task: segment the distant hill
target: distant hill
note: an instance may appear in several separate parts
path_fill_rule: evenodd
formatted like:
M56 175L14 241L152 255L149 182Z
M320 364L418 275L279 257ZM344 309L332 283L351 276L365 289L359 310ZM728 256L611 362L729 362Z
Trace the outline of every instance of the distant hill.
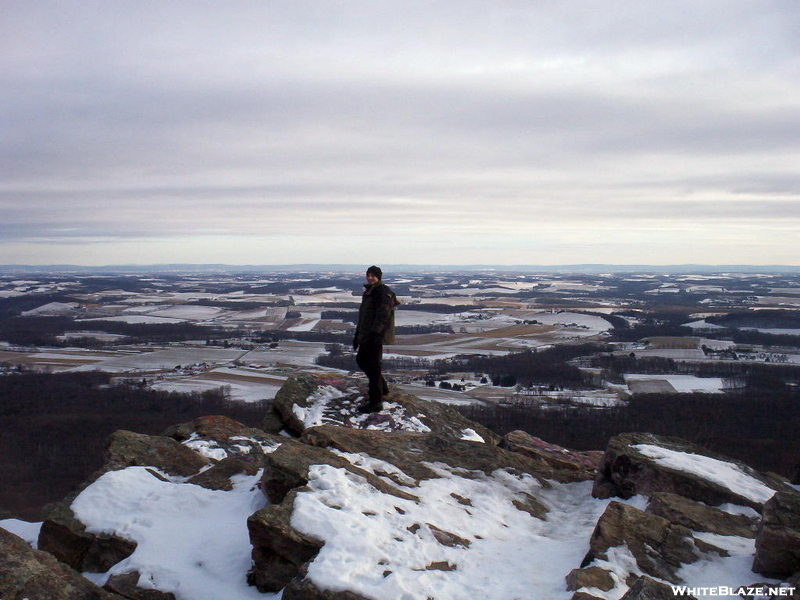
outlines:
M672 265L623 265L601 264L541 265L455 265L383 264L383 269L388 272L446 272L451 273L468 272L529 273L569 273L584 274L617 273L690 274L709 274L732 273L740 274L759 273L800 273L800 265L710 265L694 264ZM45 273L88 274L194 273L246 273L269 272L353 272L360 273L364 268L364 264L308 264L268 265L190 264L121 265L88 266L82 265L0 265L0 274Z

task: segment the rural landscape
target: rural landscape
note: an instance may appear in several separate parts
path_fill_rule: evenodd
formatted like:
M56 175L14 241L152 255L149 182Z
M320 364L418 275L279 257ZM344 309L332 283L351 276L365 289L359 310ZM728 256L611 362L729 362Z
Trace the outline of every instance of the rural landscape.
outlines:
M611 434L640 429L690 439L790 478L796 477L800 421L800 280L798 273L595 273L486 271L393 272L385 278L402 302L396 311L397 343L385 349L384 367L391 385L422 398L448 404L501 434L518 429L579 450L601 450ZM94 468L106 436L121 427L155 433L186 416L220 411L255 425L287 378L298 372L337 372L358 375L351 344L364 275L350 271L181 271L177 268L149 273L44 271L4 273L0 279L0 362L3 372L2 434L4 471L19 479L17 486L4 486L0 506L34 520L42 504L60 497ZM53 477L31 479L30 469Z

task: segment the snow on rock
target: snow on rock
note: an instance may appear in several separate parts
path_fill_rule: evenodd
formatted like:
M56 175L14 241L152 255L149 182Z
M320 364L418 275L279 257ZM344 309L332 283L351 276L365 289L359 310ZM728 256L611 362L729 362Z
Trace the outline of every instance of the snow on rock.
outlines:
M477 442L481 443L485 443L485 440L476 432L472 428L467 428L462 430L462 435L460 439L464 440Z
M175 593L177 597L195 600L217 600L221 598L254 599L266 600L272 596L265 596L246 584L246 573L250 566L250 551L246 523L247 517L264 505L265 500L258 487L259 475L238 478L231 492L208 490L191 484L166 481L155 476L146 467L129 467L123 470L106 473L82 492L71 505L76 517L85 523L88 531L97 534L113 532L127 537L137 543L134 553L100 576L91 576L101 585L111 575L137 571L142 574L138 585Z
M535 492L541 485L528 475L518 478L506 473L472 479L459 476L450 469L439 467L440 478L424 481L410 491L420 497L419 503L380 493L364 480L348 476L347 471L326 465L312 466L308 491L297 495L291 522L297 530L325 541L325 545L308 569L308 577L321 589L337 591L351 590L368 598L388 598L410 600L427 597L434 589L439 598L506 598L526 597L534 583L530 566L539 557L536 545L527 542L539 527L540 520L514 506L515 494Z
M423 433L435 432L462 437L464 429L471 429L485 441L497 442L499 438L488 429L470 421L453 409L438 403L426 401L407 393L392 385L388 394L384 398L382 410L376 413L361 414L357 408L367 400L361 389L365 382L349 377L321 373L300 375L289 379L275 397L273 404L275 414L290 432L300 436L309 428L332 424L351 428L381 431L405 431Z
M174 593L177 600L233 599L334 600L473 600L569 600L573 595L618 600L630 590L639 599L677 584L692 586L745 585L765 579L751 570L756 551L764 561L793 542L794 529L782 527L798 518L797 493L791 486L682 440L638 433L613 437L601 460L593 453L578 453L514 431L505 440L449 409L392 389L383 412L364 416L353 411L361 397L358 380L320 373L289 379L276 398L275 409L263 420L273 431L289 430L300 437L293 439L264 432L221 416L202 417L170 428L161 437L122 432L113 434L104 466L73 494L50 510L39 534L40 545L60 553L99 585L118 575L136 579L139 588ZM772 514L770 536L751 537L769 490L783 489L763 507ZM0 526L22 527L8 518Z
M785 482L776 476L759 473L743 463L716 454L688 441L645 433L628 433L615 436L610 440L599 468L593 491L596 497L629 497L636 494L650 494L656 492L667 492L679 494L693 500L716 506L727 503L750 507L760 512L764 502L777 490L787 488Z
M38 537L42 524L41 522L29 522L17 519L2 519L0 522L0 528L10 532L21 538L30 544L33 548L37 548L37 543Z
M644 455L653 459L658 463L675 469L693 474L728 488L758 503L764 503L775 493L773 489L743 471L741 467L736 464L697 454L680 452L659 446L648 444L638 444L631 446Z

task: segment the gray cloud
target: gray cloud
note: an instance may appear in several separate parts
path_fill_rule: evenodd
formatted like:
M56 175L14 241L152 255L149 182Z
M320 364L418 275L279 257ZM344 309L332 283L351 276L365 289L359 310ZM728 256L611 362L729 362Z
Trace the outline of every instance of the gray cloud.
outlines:
M752 221L750 261L773 262L785 239L773 228L798 225L800 98L797 67L799 6L765 0L689 2L569 0L565 2L293 2L88 2L77 6L62 2L6 3L0 6L0 149L0 202L5 218L0 240L41 244L36 260L57 240L157 240L162 253L172 238L225 236L213 249L250 263L236 236L297 246L297 262L322 262L333 244L349 253L342 262L359 262L357 243L376 230L415 240L395 262L420 262L439 245L463 249L462 263L482 262L474 241L484 235L484 246L503 243L497 262L520 263L535 250L536 226L567 263L584 260L557 240L575 240L575 248L604 248L603 262L624 262L627 256L606 239L614 224L645 240L654 222L664 231L659 256L671 263L669 229L677 246L686 237L684 227L708 228L708 260L732 248L744 221ZM212 261L209 249L194 262Z

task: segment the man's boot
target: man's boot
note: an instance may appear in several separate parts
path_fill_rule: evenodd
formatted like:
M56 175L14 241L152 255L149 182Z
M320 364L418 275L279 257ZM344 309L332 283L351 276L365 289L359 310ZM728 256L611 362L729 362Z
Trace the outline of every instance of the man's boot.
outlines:
M376 402L369 400L367 402L357 407L358 412L365 414L377 412L382 411L383 407L381 399Z

